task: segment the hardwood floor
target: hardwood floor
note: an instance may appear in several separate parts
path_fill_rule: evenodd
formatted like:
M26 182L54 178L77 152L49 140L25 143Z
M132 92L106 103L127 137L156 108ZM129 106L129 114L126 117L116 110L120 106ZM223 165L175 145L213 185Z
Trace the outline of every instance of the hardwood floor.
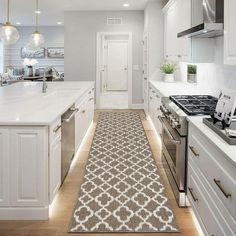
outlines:
M87 160L95 129L98 112L96 112L95 121L90 130L77 156L76 156L71 169L53 204L53 209L50 213L50 221L0 221L0 236L64 236L72 235L71 233L67 233L71 219L72 214L78 193L80 184L82 180ZM145 130L155 159L158 166L165 185L170 204L176 216L176 219L181 231L180 233L144 233L132 234L132 236L151 236L155 235L162 236L198 236L198 234L191 216L191 208L179 208L175 200L166 176L162 167L160 157L160 145L149 121L145 117L143 111L137 110L140 113ZM123 234L117 233L115 234L105 234L106 236L119 235L125 236L130 234ZM104 234L84 234L87 236L99 236ZM78 236L83 234L74 234Z

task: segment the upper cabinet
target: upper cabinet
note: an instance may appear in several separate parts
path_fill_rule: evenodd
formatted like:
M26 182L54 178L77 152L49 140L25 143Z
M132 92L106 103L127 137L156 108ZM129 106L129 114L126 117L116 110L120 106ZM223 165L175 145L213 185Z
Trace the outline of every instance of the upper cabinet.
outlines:
M191 54L191 39L183 37L184 38L178 38L177 35L179 32L191 27L191 0L183 0L179 1L170 1L166 6L163 11L164 11L164 23L165 27L164 32L165 44L164 48L165 52L165 59L175 61L190 60Z
M235 25L236 19L235 11L236 7L236 1L234 0L225 0L224 2L225 6L224 7L225 11L224 15L225 21L224 25L225 29L224 44L224 58L225 64L234 65L236 65L236 29Z
M191 0L170 0L164 8L163 10L164 16L164 59L172 61L195 62L213 62L215 54L215 43L214 39L210 38L198 38L182 37L178 38L177 34L192 27L193 24L192 19L192 15L194 8Z

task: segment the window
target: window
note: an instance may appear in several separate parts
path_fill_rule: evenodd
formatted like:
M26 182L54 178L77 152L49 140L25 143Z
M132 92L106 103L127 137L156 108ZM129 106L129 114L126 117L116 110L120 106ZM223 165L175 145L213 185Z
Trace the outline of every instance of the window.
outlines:
M0 40L0 73L3 73L3 63L4 65L3 60L3 44Z

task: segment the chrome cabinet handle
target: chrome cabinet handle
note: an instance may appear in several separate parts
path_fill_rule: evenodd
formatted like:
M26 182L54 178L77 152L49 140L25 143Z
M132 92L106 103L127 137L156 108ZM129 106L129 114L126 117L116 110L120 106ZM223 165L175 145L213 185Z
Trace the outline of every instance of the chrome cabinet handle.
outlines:
M160 98L160 96L156 95L156 98Z
M147 80L146 76L144 79L145 80Z
M56 133L61 129L61 125L59 125L52 131L55 133Z
M221 181L220 180L214 179L214 181L217 186L221 191L227 199L232 196L230 193L226 193L226 192L223 187L222 188Z
M181 144L181 141L175 140L174 138L168 129L165 125L163 121L161 116L158 116L158 118L162 124L163 129L164 129L171 140L173 142L176 144L179 144L177 145Z
M91 94L92 92L91 91L87 94Z
M154 98L150 97L151 100Z
M195 195L193 191L193 188L188 188L191 195L195 203L196 202L198 201L198 199Z
M95 99L93 98L88 99L91 101Z
M83 110L82 113L84 114L86 111L87 110Z
M195 157L199 157L199 152L198 154L193 146L189 146L189 147L191 151L194 155Z

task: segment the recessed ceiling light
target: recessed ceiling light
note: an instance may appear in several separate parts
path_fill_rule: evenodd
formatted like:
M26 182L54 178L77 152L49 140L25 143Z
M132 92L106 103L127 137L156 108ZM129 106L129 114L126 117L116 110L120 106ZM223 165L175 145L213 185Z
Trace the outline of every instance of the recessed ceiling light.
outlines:
M58 25L62 25L62 22L57 22Z
M123 7L129 7L131 5L129 3L125 3L124 2Z
M16 22L16 25L21 25L21 22Z
M36 10L35 13L37 14L41 14L41 11L40 10Z

